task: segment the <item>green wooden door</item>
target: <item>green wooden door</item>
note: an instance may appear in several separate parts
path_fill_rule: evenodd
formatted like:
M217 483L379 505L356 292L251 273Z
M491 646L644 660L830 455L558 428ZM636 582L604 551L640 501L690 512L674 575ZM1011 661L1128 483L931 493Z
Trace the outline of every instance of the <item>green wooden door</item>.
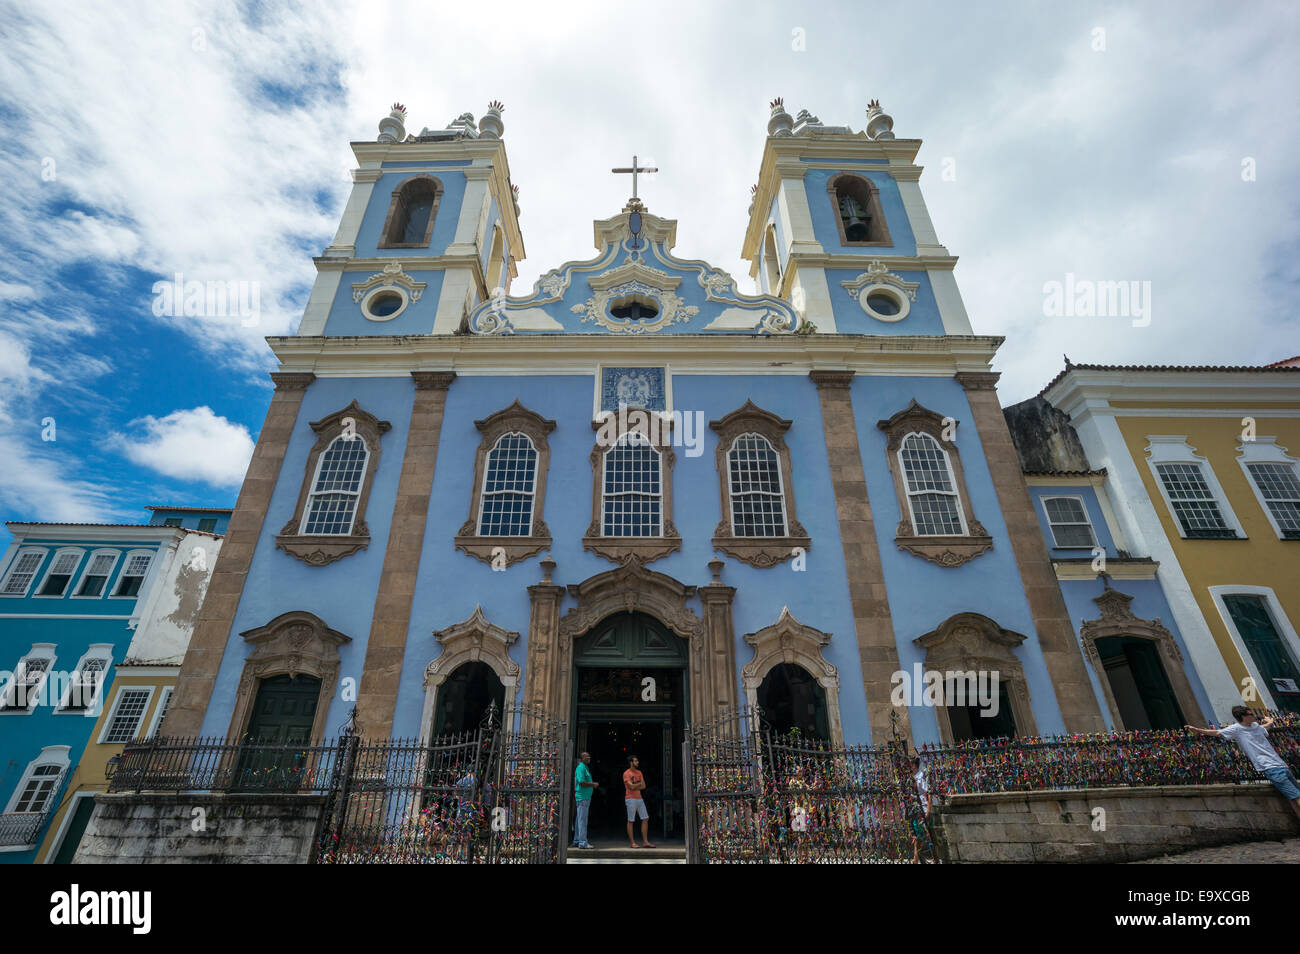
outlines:
M305 759L304 753L294 751L294 747L310 741L319 697L320 681L316 677L279 675L265 679L260 684L245 738L251 746L241 752L238 760L236 785L241 790L265 790L290 791L296 788Z
M1273 697L1277 709L1300 713L1300 694L1290 687L1300 684L1300 669L1276 628L1262 596L1241 594L1224 596L1223 601L1249 653Z

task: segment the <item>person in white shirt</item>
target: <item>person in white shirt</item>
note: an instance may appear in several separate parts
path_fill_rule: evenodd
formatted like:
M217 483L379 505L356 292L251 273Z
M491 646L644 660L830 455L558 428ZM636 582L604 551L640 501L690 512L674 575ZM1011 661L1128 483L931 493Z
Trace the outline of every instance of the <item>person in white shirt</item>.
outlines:
M1240 705L1232 708L1231 712L1237 723L1220 729L1203 729L1188 725L1184 727L1199 735L1214 736L1235 741L1257 771L1264 775L1289 802L1295 813L1300 817L1300 786L1290 768L1268 741L1268 727L1274 724L1274 718L1268 717L1259 722L1253 712L1245 706Z

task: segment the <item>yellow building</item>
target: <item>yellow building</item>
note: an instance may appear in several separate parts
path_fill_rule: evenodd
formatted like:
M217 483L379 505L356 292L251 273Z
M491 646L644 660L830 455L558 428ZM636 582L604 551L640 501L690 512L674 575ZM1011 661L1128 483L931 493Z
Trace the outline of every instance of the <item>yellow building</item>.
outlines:
M36 854L35 863L70 863L93 810L95 794L107 791L107 768L112 758L121 754L126 742L154 735L170 700L180 665L164 666L134 665L125 663L115 667L115 674L104 705L80 760L73 772L59 804L54 812L45 837Z
M1300 431L1300 359L1262 367L1130 367L1069 364L1040 395L1070 418L1091 463L1108 471L1107 494L1124 533L1136 549L1158 561L1165 594L1218 720L1229 720L1231 706L1243 703L1300 712Z

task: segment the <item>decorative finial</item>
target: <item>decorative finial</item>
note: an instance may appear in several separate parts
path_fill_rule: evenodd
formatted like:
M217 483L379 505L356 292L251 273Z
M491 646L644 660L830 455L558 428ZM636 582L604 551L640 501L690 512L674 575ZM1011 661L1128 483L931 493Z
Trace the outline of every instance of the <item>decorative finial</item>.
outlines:
M1067 355L1063 354L1065 368L1069 369L1073 366L1070 360Z
M721 572L725 565L724 561L716 558L708 562L708 566L712 575L712 583L717 584L721 584Z
M767 128L769 137L789 137L792 133L794 122L784 108L782 97L778 97L770 102L770 116Z
M405 123L407 114L406 108L400 102L395 102L389 115L380 121L378 142L403 142L406 137Z
M555 561L548 556L539 563L544 575L542 583L552 583L552 574L557 565Z
M499 139L504 130L504 125L501 118L501 113L504 109L504 104L498 100L494 100L489 103L487 112L479 122L478 125L480 136L484 138Z
M873 99L869 103L866 115L866 134L869 139L880 141L891 140L895 138L892 132L893 121L892 117L885 113L878 100Z

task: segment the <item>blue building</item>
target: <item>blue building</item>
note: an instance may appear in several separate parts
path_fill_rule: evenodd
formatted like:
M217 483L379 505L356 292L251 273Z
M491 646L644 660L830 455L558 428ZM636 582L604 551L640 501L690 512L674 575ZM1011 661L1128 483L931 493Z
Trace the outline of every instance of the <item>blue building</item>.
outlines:
M158 661L155 648L166 645L174 666L184 651L221 540L216 534L163 525L66 524L9 522L7 527L14 537L0 564L0 817L0 863L33 862L51 821L62 817L66 802L81 788L76 775L87 744L128 741L151 726L139 719L126 740L104 738L125 724L127 711L105 721L115 675L123 663ZM205 511L195 519L222 519L229 511ZM128 647L135 647L150 658L130 660ZM103 784L103 762L97 767L98 783Z
M676 221L651 213L638 195L592 228L596 255L554 265L530 291L510 288L525 246L496 103L477 124L467 113L445 128L408 136L400 107L382 121L378 141L352 144L360 168L336 238L317 260L318 276L297 335L267 339L280 363L273 397L162 732L174 735L329 737L351 718L365 737L428 737L474 725L489 701L534 703L568 722L577 747L591 750L599 781L635 748L672 817L681 789L682 728L751 702L762 705L774 727L842 743L882 742L895 730L919 743L993 735L1102 730L1105 723L1093 674L1086 663L999 403L991 362L1002 339L974 333L952 275L957 260L939 241L919 189L918 140L893 138L892 119L873 102L861 132L788 111L774 101L742 246L759 294L744 294L722 269L675 253ZM934 691L930 674L971 678L970 695Z

